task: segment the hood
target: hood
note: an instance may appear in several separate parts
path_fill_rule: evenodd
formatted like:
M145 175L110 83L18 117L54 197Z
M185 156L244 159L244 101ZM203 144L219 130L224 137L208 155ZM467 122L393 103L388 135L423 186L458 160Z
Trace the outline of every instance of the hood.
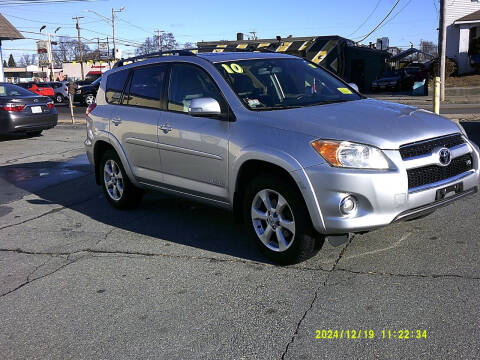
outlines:
M302 133L318 138L349 141L372 145L384 149L398 149L400 145L454 133L459 133L460 131L456 124L449 120L433 113L410 106L370 99L290 109L258 112L258 121L263 121L266 125L280 129Z

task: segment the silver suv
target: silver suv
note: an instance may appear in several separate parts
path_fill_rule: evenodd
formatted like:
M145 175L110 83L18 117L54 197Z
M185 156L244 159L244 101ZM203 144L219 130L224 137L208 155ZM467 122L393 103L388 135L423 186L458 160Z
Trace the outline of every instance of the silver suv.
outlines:
M423 216L446 204L477 191L479 182L479 150L457 124L427 111L408 106L369 99L358 93L355 88L315 64L300 58L276 53L194 53L179 51L172 56L150 56L129 59L105 74L101 82L96 101L87 111L87 137L85 144L89 160L94 165L97 183L102 185L107 199L114 207L122 209L138 205L146 189L165 191L230 209L243 220L261 250L273 260L282 263L293 263L313 255L327 236L345 238L348 233L365 232L397 221Z

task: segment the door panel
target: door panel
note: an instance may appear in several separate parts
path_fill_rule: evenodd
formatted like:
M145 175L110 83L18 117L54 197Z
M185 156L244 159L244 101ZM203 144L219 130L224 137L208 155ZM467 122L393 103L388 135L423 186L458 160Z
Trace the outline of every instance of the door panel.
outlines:
M162 116L161 112L157 110L125 106L116 106L113 115L112 123L110 126L111 131L117 138L120 142L126 154L135 177L142 179L157 181L162 182L161 169L161 161L158 146L158 136L157 131L158 125ZM113 121L120 121L117 126Z
M123 94L120 98L111 96L120 103L113 112L110 129L120 142L126 154L134 175L140 180L162 182L161 161L158 145L158 126L162 120L161 101L165 86L165 81L168 68L166 64L156 64L158 65L139 67L133 69L125 86Z
M171 71L167 104L168 111L164 112L164 116L158 133L164 183L170 186L208 195L215 198L227 199L227 178L229 122L207 117L193 117L188 114L188 108L191 100L195 98L208 97L213 98L220 102L221 106L225 109L223 98L213 80L202 68L189 64L172 64Z
M164 118L172 129L169 133L159 129L159 145L164 176L163 182L174 187L189 189L200 193L209 194L223 199L227 197L226 187L227 183L228 141L228 133L229 123L215 119L195 117L178 113L164 113Z

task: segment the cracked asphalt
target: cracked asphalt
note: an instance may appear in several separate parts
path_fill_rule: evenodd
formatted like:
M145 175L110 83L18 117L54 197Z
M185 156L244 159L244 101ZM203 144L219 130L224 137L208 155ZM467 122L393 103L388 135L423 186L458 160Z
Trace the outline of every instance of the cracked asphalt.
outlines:
M243 230L226 211L161 194L148 194L138 209L126 213L111 208L94 182L92 171L83 152L83 126L58 126L39 137L13 136L0 138L0 359L418 359L476 359L480 357L480 228L479 195L465 198L425 218L397 224L355 237L348 243L338 247L325 243L317 256L303 263L288 267L274 266L260 255ZM375 339L316 339L316 330L374 330ZM382 339L382 330L403 330L427 330L427 339ZM480 124L469 123L465 128L477 142Z

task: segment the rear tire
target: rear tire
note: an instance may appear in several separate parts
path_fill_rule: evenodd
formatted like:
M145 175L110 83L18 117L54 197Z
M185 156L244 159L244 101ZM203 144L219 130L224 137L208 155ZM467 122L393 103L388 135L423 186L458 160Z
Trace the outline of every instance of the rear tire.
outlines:
M141 202L143 195L143 191L137 188L131 183L117 154L114 150L107 150L103 155L100 164L100 176L104 193L106 198L113 207L123 210L137 207Z
M65 101L65 97L64 99L63 95L59 94L56 94L55 97L55 101L58 103L62 103Z
M244 197L243 210L244 221L256 245L265 256L277 263L286 265L300 262L313 256L317 253L323 242L322 236L314 231L305 203L301 194L287 182L281 180L277 177L266 174L254 178L247 186Z
M87 94L84 99L84 103L87 105L90 105L96 102L94 101L96 100L94 95L92 94Z

